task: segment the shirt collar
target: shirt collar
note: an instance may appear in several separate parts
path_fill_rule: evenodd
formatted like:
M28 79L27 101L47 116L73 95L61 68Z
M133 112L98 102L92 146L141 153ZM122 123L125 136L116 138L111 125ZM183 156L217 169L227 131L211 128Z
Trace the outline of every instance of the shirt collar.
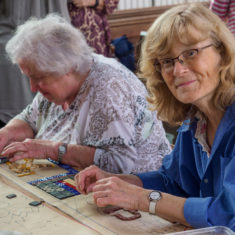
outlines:
M199 111L195 114L195 118L193 120L189 119L186 119L183 123L178 129L177 131L180 132L185 132L195 128L196 126L197 121L202 119L203 118ZM222 119L218 128L219 130L220 126L226 127L225 126L230 122L228 121L235 118L235 102L230 106L228 106L224 115Z

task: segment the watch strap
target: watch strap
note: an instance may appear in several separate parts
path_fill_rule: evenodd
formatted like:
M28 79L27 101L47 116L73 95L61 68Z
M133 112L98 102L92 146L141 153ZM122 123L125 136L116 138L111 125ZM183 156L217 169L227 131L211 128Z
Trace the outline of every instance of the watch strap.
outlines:
M67 151L67 146L68 144L67 143L63 143L59 146L58 153L58 162L61 163L63 158L63 157ZM63 151L60 151L61 146L63 146L65 150L66 151L61 152Z
M157 203L162 197L162 196L161 192L157 190L152 190L154 191L150 192L149 197L149 213L152 214L156 214L156 209Z
M156 212L156 203L157 205L156 201L150 201L149 206L149 213L151 214L155 214Z

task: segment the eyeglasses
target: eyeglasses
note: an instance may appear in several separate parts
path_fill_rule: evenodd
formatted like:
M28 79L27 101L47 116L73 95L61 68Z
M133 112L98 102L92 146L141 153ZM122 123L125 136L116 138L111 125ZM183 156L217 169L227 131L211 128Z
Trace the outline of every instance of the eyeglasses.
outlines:
M193 61L197 56L199 52L203 50L212 46L213 46L213 44L209 44L209 45L199 48L195 49L191 49L184 51L178 56L174 58L169 58L161 59L158 61L157 61L155 65L158 72L162 72L163 69L165 71L163 72L169 73L173 71L175 65L175 61L177 61L181 64L186 66L191 65L192 65Z

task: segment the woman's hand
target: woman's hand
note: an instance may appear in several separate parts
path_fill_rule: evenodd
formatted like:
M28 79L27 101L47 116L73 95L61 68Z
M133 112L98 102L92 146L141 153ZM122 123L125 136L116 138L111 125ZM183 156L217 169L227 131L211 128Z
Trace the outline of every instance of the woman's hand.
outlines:
M135 183L134 177L138 183L139 179L137 177L130 175L119 175L108 173L102 170L95 166L90 166L76 175L75 178L76 186L78 191L84 194L86 194L90 192L94 192L94 200L97 205L101 207L109 205L117 206L128 209L134 209L146 211L148 210L148 195L150 191L129 183L125 181L127 181Z
M46 140L32 139L26 139L22 142L14 142L8 145L3 149L2 154L3 155L8 156L10 161L14 161L26 158L30 158L45 159L50 157L57 156L57 152L54 150L58 149L55 147L56 143L51 141Z
M79 192L83 194L88 194L86 193L92 192L93 187L97 181L98 180L108 177L112 175L111 173L108 173L93 165L89 167L88 167L77 174L75 175L75 179L76 187Z
M102 207L109 205L111 205L121 207L126 209L135 210L148 211L148 207L149 203L148 199L148 195L150 191L124 181L118 177L114 176L106 178L97 181L93 188L93 194L94 200L97 205L97 206Z

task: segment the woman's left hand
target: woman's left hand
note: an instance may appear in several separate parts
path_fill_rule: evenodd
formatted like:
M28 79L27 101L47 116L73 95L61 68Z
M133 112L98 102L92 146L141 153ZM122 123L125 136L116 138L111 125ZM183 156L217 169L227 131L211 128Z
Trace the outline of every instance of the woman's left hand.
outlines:
M42 159L51 158L55 156L57 156L56 149L56 142L46 140L32 139L26 139L22 142L14 142L8 145L3 149L2 154L2 155L7 156L8 156L10 161L14 161L26 158L33 158Z
M151 190L147 190L132 184L126 182L115 176L111 176L113 177L105 178L101 179L96 182L94 187L93 188L93 193L95 203L100 207L105 207L103 206L111 205L121 207L126 209L137 210L148 211L149 202L148 199L148 195Z

